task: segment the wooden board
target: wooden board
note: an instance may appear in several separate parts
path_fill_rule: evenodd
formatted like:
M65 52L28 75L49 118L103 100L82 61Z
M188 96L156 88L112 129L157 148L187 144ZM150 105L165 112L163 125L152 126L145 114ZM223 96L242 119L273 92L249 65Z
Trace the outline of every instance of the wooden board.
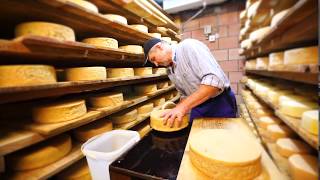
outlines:
M189 156L189 146L188 146L190 138L196 133L204 129L210 129L223 128L239 130L249 136L254 137L254 136L247 127L244 123L242 119L238 118L239 119L216 118L218 119L210 118L204 119L197 119L193 121L192 127L190 132L189 137L185 151L179 171L177 179L182 179L180 180L189 179L210 179L205 175L195 168L190 161ZM283 175L279 171L263 148L261 146L262 153L262 157L263 173L256 179L272 179L276 180L280 179L284 179Z
M0 156L0 173L6 172L5 171L5 164L4 157L2 156Z
M276 148L276 144L274 143L267 143L267 144L269 151L277 166L280 170L287 178L287 179L291 179L289 168L289 163L288 158L286 158L282 156L277 152Z

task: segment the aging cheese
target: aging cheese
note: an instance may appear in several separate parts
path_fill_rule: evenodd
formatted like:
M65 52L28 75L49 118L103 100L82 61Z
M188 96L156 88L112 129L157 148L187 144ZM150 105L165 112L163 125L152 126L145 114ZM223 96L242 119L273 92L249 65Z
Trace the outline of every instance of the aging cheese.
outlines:
M149 113L153 110L154 106L155 105L151 102L152 103L148 103L141 106L137 108L138 114L140 115L144 115Z
M317 157L310 155L306 155L296 154L289 157L289 170L293 180L304 180L302 179L309 180L317 180L319 175L318 172L318 161Z
M136 120L138 116L138 112L137 109L134 109L134 110L122 112L123 113L118 113L114 115L110 116L111 121L112 119L113 124L117 125L122 124L128 123Z
M159 99L155 99L153 102L155 107L163 105L165 102L165 98L157 98Z
M288 90L273 89L273 90L268 91L267 94L267 100L272 104L277 107L279 106L279 98L283 95L288 95L292 94L292 91Z
M131 27L139 31L146 33L148 33L148 27L144 25L136 24L132 25L128 25Z
M171 38L169 37L162 37L162 40L167 42L170 43L171 42Z
M318 107L317 103L309 101L303 97L300 98L300 96L295 97L293 96L281 96L280 98L280 102L279 111L284 114L289 116L297 118L301 118L303 113L306 111L318 108Z
M256 65L257 63L256 59L252 60L249 60L245 62L245 69L248 70L255 70L256 69Z
M122 24L128 25L127 20L125 17L119 15L113 14L106 14L102 16L109 20L115 22Z
M284 63L285 65L300 64L317 64L318 62L318 47L316 46L311 46L313 47L298 48L284 51Z
M266 128L270 125L276 124L280 124L281 122L277 117L273 116L262 116L261 118L260 116L258 123L259 127L263 128L264 129L268 129Z
M273 142L276 142L277 139L286 137L290 137L294 136L294 132L291 129L284 125L280 125L274 124L275 125L271 125L267 126L267 134L268 138Z
M252 47L252 43L250 39L246 39L242 41L240 45L242 47L240 48L246 49L250 49Z
M261 70L266 70L268 69L269 59L268 57L259 57L258 59L257 57L256 69Z
M167 74L167 69L165 68L153 68L153 74L156 74L163 75Z
M302 114L301 127L310 133L314 135L318 135L319 131L319 111L317 110L313 110L309 111L306 111Z
M113 128L112 122L109 120L105 119L101 119L99 120L84 126L82 126L74 130L73 133L76 139L81 142L84 142L91 138L95 136L112 130Z
M177 118L174 122L174 124L172 128L170 127L168 123L165 126L163 123L163 118L161 118L161 114L165 112L170 111L170 109L166 109L164 110L156 110L151 112L150 119L150 126L154 129L158 131L169 132L177 131L183 129L188 126L189 117L188 116L184 116L181 123L181 126L179 126L179 121L178 123Z
M98 47L107 48L112 48L117 49L118 47L118 41L116 39L110 38L101 37L98 37L94 38L88 38L83 40L82 42L93 45Z
M138 45L128 45L124 46L120 46L119 49L123 49L124 50L131 53L142 54L143 52L143 47Z
M145 85L139 85L134 87L136 93L140 95L144 95L148 93L151 93L157 91L157 85L155 84L147 84Z
M134 68L134 75L137 76L141 76L152 75L152 67L143 67L141 68Z
M134 76L134 72L133 68L108 68L107 70L107 74L108 78L119 78L132 77Z
M277 52L275 53L270 53L269 56L269 64L268 69L269 71L276 70L280 70L280 71L284 69L284 52Z
M289 12L290 8L285 10L284 10L280 12L279 12L272 17L271 24L270 26L272 27L276 26L281 19Z
M89 97L88 101L92 107L100 108L105 107L113 107L122 104L124 100L123 95L122 93L113 93L107 92L109 93L105 93L93 96L94 97Z
M161 82L157 83L157 89L163 89L168 87L168 85L169 87L168 82Z
M96 6L92 3L88 1L84 0L64 0L64 1L73 3L87 10L92 11L98 13L98 9L97 6Z
M97 66L95 67L83 67L69 68L65 70L65 76L67 81L82 81L99 80L106 80L107 76L107 71L105 67Z
M162 37L160 33L149 33L149 35L155 38L161 39L161 37Z
M57 179L72 180L80 180L78 179L85 180L91 180L91 177L89 168L87 163L86 158L82 158L82 159L69 167L57 175Z
M310 147L302 141L289 138L281 138L276 141L276 148L278 153L283 156L287 158L294 154L306 154L312 151L311 147Z
M259 29L252 32L251 32L249 37L252 42L253 42L257 41L261 39L268 34L271 30L272 29L268 26L266 27L264 27Z

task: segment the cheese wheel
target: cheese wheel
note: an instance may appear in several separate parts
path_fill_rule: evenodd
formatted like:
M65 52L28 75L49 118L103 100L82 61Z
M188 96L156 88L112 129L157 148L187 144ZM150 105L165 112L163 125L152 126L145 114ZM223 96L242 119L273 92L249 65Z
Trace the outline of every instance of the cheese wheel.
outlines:
M149 33L149 35L155 38L161 39L161 34L159 33Z
M262 116L261 118L260 116L258 123L257 123L259 127L263 128L264 129L268 129L266 128L270 125L276 124L280 124L281 122L277 117L273 116Z
M258 41L259 40L265 37L271 30L271 29L268 25L267 27L259 28L259 29L252 32L251 32L249 37L252 42Z
M284 69L284 52L277 52L275 53L270 53L269 56L269 64L268 69L269 71L276 70L280 70L280 71Z
M165 98L157 98L159 99L155 99L153 102L155 107L163 105L165 102Z
M148 27L144 25L136 24L132 24L134 25L128 25L131 27L139 31L146 33L148 33Z
M169 37L162 37L162 40L167 42L170 43L171 42L171 38Z
M109 20L115 22L122 24L128 25L127 20L125 17L119 15L113 14L106 14L102 16Z
M93 45L98 47L107 48L112 48L117 49L118 47L118 42L117 40L112 38L97 37L95 38L89 38L82 40L82 42Z
M39 85L56 83L57 79L55 70L53 66L43 65L1 65L0 68L0 87L9 87L22 86L26 86Z
M268 69L269 59L268 57L259 57L258 59L257 57L256 69L261 70L266 70Z
M272 111L269 109L263 108L259 108L261 109L256 109L254 113L255 117L260 118L260 117L273 115L273 111Z
M136 93L140 95L143 95L148 93L152 93L156 91L157 91L157 85L155 84L145 84L147 85L143 85L135 86L134 88Z
M97 6L96 6L92 3L88 1L84 0L64 0L64 1L73 3L79 6L80 6L80 7L93 12L98 13L98 9Z
M132 77L134 76L134 72L133 68L108 68L107 70L107 74L108 78L121 78Z
M137 130L141 138L145 136L150 130L151 128L149 124L146 125L142 127L141 127Z
M247 15L249 19L251 19L253 25L264 26L269 24L271 20L270 8L262 7L261 5L261 1L256 1L258 2L253 3L248 10L248 15Z
M296 140L288 138L281 138L276 141L276 148L278 153L283 156L287 158L294 154L306 154L312 151L311 147L310 147L306 144L303 142L299 140Z
M240 43L240 47L244 49L250 49L252 46L252 41L250 39L246 39L244 40Z
M190 137L189 146L190 159L193 165L199 170L208 176L212 179L253 179L261 174L262 170L261 157L262 152L257 142L253 139L240 134L230 130L222 129L208 129L206 130L202 130Z
M306 155L296 154L291 156L290 156L288 160L289 160L289 171L293 179L294 180L303 180L301 179L310 180L317 180L319 175L318 174L318 161L317 157L310 155Z
M141 76L152 75L152 67L143 67L141 68L134 68L134 75L137 76Z
M57 102L49 103L32 108L32 120L38 123L44 123L42 124L49 123L56 123L63 122L75 119L80 117L86 114L87 113L87 109L84 100L64 100L66 101L61 101Z
M280 99L279 111L284 114L289 116L297 118L301 118L303 113L306 111L307 111L318 108L318 107L317 103L309 101L307 101L304 99L285 99L289 96L281 96Z
M288 90L287 90L273 89L275 90L271 90L267 92L267 97L266 97L268 101L272 104L277 107L279 106L279 98L283 95L288 95L292 94L292 91Z
M168 85L169 87L168 82L161 82L157 83L157 89L163 89L168 87Z
M284 63L285 65L298 64L317 64L318 62L318 47L316 46L311 46L313 47L298 48L284 51Z
M166 32L168 29L165 27L157 27L158 32L159 31L163 31Z
M41 36L51 38L62 41L75 41L75 35L74 31L70 28L66 26L58 24L47 22L27 22L19 24L15 28L15 35L16 37L32 35L37 36Z
M53 163L59 160L65 156L70 152L72 145L70 136L65 134L57 136L43 142L13 153L8 155L7 159L8 165L11 169L18 171L30 170L43 167Z
M257 63L256 59L252 60L247 60L245 63L245 69L248 70L255 70L256 68L256 63Z
M125 46L120 46L119 49L122 49L130 53L142 54L143 52L143 47L138 45L127 45Z
M297 0L288 0L282 1L284 0L279 0L277 4L273 7L272 6L271 13L273 15L274 15L286 9L290 8L296 4Z
M84 126L82 126L78 128L73 131L74 136L78 141L83 142L84 142L91 138L95 136L112 130L113 128L112 122L106 119L101 119L99 120Z
M85 180L89 180L93 179L91 177L89 168L87 163L86 158L82 158L82 159L69 167L57 175L57 179L72 180L79 180L77 179Z
M116 125L128 123L136 120L138 116L138 112L137 109L132 110L128 111L127 111L115 114L115 115L110 116L110 118L112 121L112 123Z
M305 111L302 115L302 119L300 125L301 127L310 133L314 135L318 135L319 131L319 111L317 110L313 110L309 111Z
M168 123L165 125L163 123L163 118L159 117L163 114L162 113L170 111L170 109L167 109L163 110L155 110L151 112L150 119L150 126L154 129L158 131L167 132L179 131L179 130L183 129L188 126L189 118L187 115L183 117L181 124L181 126L179 126L179 123L177 119L175 120L172 128L170 127Z
M277 139L287 137L292 137L294 134L294 132L286 126L285 125L281 125L273 124L275 125L271 125L267 126L267 136L272 142L276 142Z
M124 101L123 95L122 93L118 93L114 92L115 93L107 92L109 93L105 93L93 96L94 97L89 97L88 102L89 100L89 104L93 107L99 108L106 107L113 107L122 104Z
M156 74L163 75L167 74L167 69L165 68L153 68L153 74Z
M168 93L170 94L167 94L164 96L166 101L170 100L170 99L174 98L174 95L172 93Z
M140 115L144 115L149 113L153 110L154 106L155 105L151 102L152 103L148 103L141 106L137 108L138 114Z
M83 67L69 68L65 70L65 73L66 81L82 81L99 80L106 80L107 76L107 71L105 67L97 66L95 67Z
M290 8L279 12L272 17L271 24L270 26L273 27L275 27L284 16L286 16L290 10Z

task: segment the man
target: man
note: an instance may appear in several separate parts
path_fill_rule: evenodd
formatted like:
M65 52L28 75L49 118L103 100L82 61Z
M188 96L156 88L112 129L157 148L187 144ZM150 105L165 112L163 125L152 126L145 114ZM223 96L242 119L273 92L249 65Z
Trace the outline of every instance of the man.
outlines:
M177 45L171 45L166 42L156 38L153 38L144 43L144 48L145 60L148 60L157 66L164 66L168 68L168 76L182 96L179 104L173 109L161 116L164 117L164 124L168 124L172 128L175 120L178 120L180 124L184 115L191 110L190 120L202 117L227 117L232 118L237 116L237 111L236 100L234 94L230 88L230 82L206 45L199 41L194 39L187 39L181 42Z

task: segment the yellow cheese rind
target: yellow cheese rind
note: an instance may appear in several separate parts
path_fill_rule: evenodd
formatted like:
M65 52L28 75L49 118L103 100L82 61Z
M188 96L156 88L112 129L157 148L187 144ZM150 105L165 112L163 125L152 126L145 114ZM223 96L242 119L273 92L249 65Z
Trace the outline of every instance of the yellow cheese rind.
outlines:
M309 47L299 48L288 50L287 49L284 53L284 63L285 65L300 64L317 64L318 62L318 47L316 46L313 46Z
M309 111L305 111L302 115L302 119L300 125L301 127L310 133L314 135L318 135L319 133L319 111L317 110L313 110Z
M87 113L87 109L84 100L69 100L65 101L50 103L42 105L32 108L32 118L34 122L46 124L47 123L54 123L63 122L75 119L80 117L86 114Z
M159 99L155 99L153 102L155 107L163 105L165 102L165 98L157 98Z
M37 36L41 36L51 38L62 41L75 41L75 35L74 31L70 28L66 26L54 23L46 22L38 22L34 21L36 22L28 22L22 23L16 26L15 29L15 35L16 37L32 35Z
M153 74L156 74L163 75L167 74L167 69L165 68L153 68Z
M280 125L274 124L275 125L271 125L267 126L267 138L270 139L271 142L276 142L277 139L281 138L290 137L294 136L294 132L291 129L284 125Z
M276 141L276 146L277 152L281 155L285 157L289 157L294 154L304 154L308 153L312 151L311 147L308 146L308 145L301 141L288 138L281 138Z
M269 71L276 70L280 70L280 71L284 69L284 52L277 52L275 53L270 53L269 56L269 64L268 69Z
M148 33L148 27L144 25L136 24L132 25L128 25L131 27L139 31L146 33Z
M99 80L106 80L107 78L107 71L105 67L97 66L95 67L83 67L69 68L65 70L65 73L66 81L82 81Z
M25 86L40 85L56 83L57 79L55 69L53 66L43 65L1 65L0 68L0 87L6 87Z
M254 42L259 40L266 36L271 30L271 27L267 26L268 27L264 27L254 31L250 33L249 37L252 42Z
M141 54L143 53L143 47L138 45L127 45L125 46L120 46L119 49L122 49L130 53Z
M281 19L288 13L290 9L286 9L286 10L281 11L276 14L272 17L271 24L270 26L272 27L276 26Z
M93 96L94 97L89 97L88 100L91 106L94 107L98 108L107 107L113 107L122 104L124 100L123 95L122 93L115 93L107 92L109 93L105 93Z
M135 92L140 95L144 95L148 93L152 93L157 91L157 85L155 84L147 84L145 85L139 85L134 87Z
M96 6L92 3L88 1L84 0L64 0L64 1L73 3L85 9L93 12L98 13L98 9L97 6Z
M93 38L87 38L83 40L82 41L82 42L93 45L97 47L107 48L111 48L118 49L118 41L116 39L110 38L100 37L97 37Z
M149 113L153 110L154 106L155 105L151 102L152 103L148 103L141 106L137 108L138 114L140 115L144 115Z
M113 124L117 124L116 125L128 123L136 120L138 116L138 112L137 109L135 109L130 111L129 111L110 116L111 121L112 119Z
M141 76L152 75L152 67L144 67L142 68L134 68L134 75L137 76Z
M190 159L193 165L199 170L208 176L212 179L253 179L261 174L262 170L261 157L261 153L262 153L260 148L255 140L245 136L237 133L230 130L222 129L209 129L207 130L203 130L195 134L190 138L189 145L189 151Z
M168 82L161 82L157 83L157 89L163 89L168 87L168 85L169 87Z
M156 110L151 112L150 119L150 126L154 129L158 131L167 132L179 131L179 130L183 129L188 126L189 121L189 117L188 116L184 116L181 123L181 125L179 128L179 123L176 119L174 122L174 124L172 128L171 127L170 128L168 122L165 126L163 123L163 118L160 117L162 113L169 111L171 109L167 109L163 110Z
M248 70L255 70L256 69L256 65L257 63L256 59L252 60L247 60L245 63L245 69Z
M292 175L293 180L304 180L302 179L309 180L317 180L319 175L318 172L318 161L317 157L310 155L306 155L297 154L290 156L288 160L289 160L289 170L291 177Z
M72 180L79 180L77 179L86 180L91 180L91 177L89 168L87 163L86 158L84 158L69 167L57 175L57 179Z
M84 142L91 138L95 136L112 130L113 129L113 125L111 121L104 119L100 119L102 120L99 120L84 126L82 126L74 130L73 133L76 139L81 142Z
M267 70L268 68L269 62L269 58L267 57L259 57L258 59L257 57L256 68L258 70Z
M270 125L276 124L280 124L281 122L277 117L273 116L262 116L261 118L260 116L258 123L259 127L263 128L264 129L268 129L266 128Z
M316 102L312 102L307 100L302 97L301 99L290 99L292 98L286 99L286 96L281 96L280 98L280 102L279 111L284 114L289 116L297 118L301 118L303 113L306 111L307 111L318 108L318 106Z
M119 78L132 77L134 76L134 72L133 68L108 68L107 70L107 74L108 78Z
M115 22L122 24L128 25L127 20L125 17L119 15L113 14L106 14L102 16L109 20Z
M59 160L69 153L71 149L72 145L70 136L65 134L58 136L41 143L22 150L9 155L7 161L10 168L17 171L21 171L34 169L46 166Z
M161 34L159 33L149 33L149 35L155 38L161 39Z

